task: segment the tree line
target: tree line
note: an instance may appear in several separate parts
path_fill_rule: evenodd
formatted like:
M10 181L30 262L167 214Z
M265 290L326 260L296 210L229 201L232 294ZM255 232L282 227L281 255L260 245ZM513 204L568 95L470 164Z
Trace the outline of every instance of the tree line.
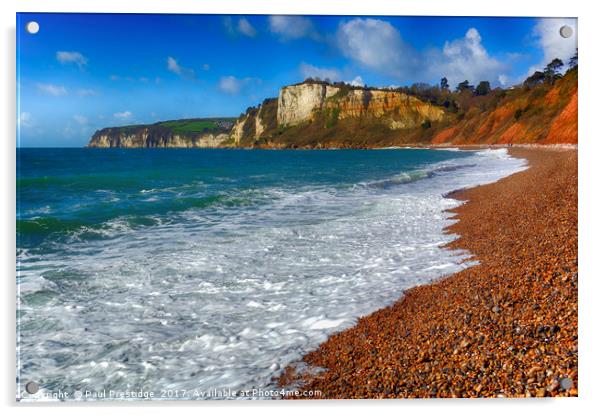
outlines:
M536 71L524 81L523 85L528 88L532 88L542 83L553 84L562 77L561 69L565 66L564 62L559 58L555 58L545 67L543 71ZM575 70L578 65L578 52L576 49L575 53L568 62L568 71Z

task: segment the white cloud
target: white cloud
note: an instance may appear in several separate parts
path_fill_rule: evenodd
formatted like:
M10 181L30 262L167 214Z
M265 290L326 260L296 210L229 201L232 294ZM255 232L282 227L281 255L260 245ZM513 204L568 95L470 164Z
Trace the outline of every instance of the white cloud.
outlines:
M114 118L121 120L124 120L131 119L133 115L133 113L129 111L123 111L125 112L121 112L115 113L113 114Z
M257 32L256 30L247 19L243 18L239 18L237 28L239 32L246 36L251 37L252 37L256 36Z
M541 70L550 62L556 58L561 59L566 65L574 54L576 50L578 42L578 33L577 20L572 18L540 18L534 28L534 34L543 53L543 61L529 69L529 75L537 70ZM573 29L573 35L568 38L563 38L560 34L560 28L566 25Z
M81 125L87 125L88 123L88 118L84 116L80 115L74 115L73 118L75 121L76 122Z
M37 89L41 92L49 95L58 96L66 95L68 93L66 88L63 86L51 84L45 84L40 83L36 84Z
M313 65L302 62L299 69L304 80L309 77L315 78L319 78L322 80L328 79L331 81L337 81L341 79L341 74L337 69L331 68L323 68L317 67Z
M108 78L112 81L119 81L136 82L147 83L152 80L147 76L140 76L136 77L132 76L124 76L113 74ZM178 67L180 71L179 75L188 75L194 78L194 71L184 68ZM186 71L190 71L192 73L186 73ZM168 63L168 70L169 68L169 61ZM177 62L176 63L177 66Z
M235 23L231 16L227 16L222 19L223 24L227 31L230 35L234 35L241 34L245 36L252 37L256 37L257 31L253 25L244 17L239 18Z
M167 66L168 70L173 72L179 75L182 73L182 69L174 58L170 56L170 57L167 58Z
M92 89L88 89L82 88L83 89L78 89L77 92L78 95L83 97L88 96L92 96L97 94L97 92L96 91Z
M68 122L63 129L62 132L63 137L68 138L79 137L83 137L89 135L91 131L91 126L87 125L88 124L83 125L75 126L70 122Z
M76 133L74 129L70 123L69 123L63 128L63 132L62 133L64 138L72 138Z
M240 93L243 89L252 84L260 83L262 81L260 79L248 77L244 78L237 78L233 76L224 76L219 79L218 87L221 91L225 93L234 95Z
M56 51L56 59L62 64L76 64L81 68L87 64L88 60L84 55L79 52L73 51Z
M272 33L278 35L282 41L297 39L307 37L317 41L321 38L315 29L310 19L305 17L290 15L286 16L282 15L273 15L268 18L270 30Z
M481 81L488 81L496 83L508 78L504 73L510 69L508 65L499 61L490 55L482 44L480 34L476 28L469 28L464 37L446 42L441 50L437 49L428 51L422 61L428 63L425 72L429 78L446 77L452 89L460 82L467 80L471 83L475 84Z
M419 78L426 80L433 80L445 76L452 87L467 79L475 85L481 81L489 81L493 84L508 85L512 82L511 76L512 64L518 57L510 53L502 59L490 55L482 43L481 35L476 28L469 28L462 38L447 41L441 48L436 48L420 52L415 50L403 40L397 29L384 20L357 18L340 24L337 33L338 46L343 54L359 65L394 77L400 81L405 82ZM559 58L567 63L574 54L577 46L577 19L545 18L539 20L535 26L534 33L544 55L543 62L529 69L529 73L541 69L554 58ZM565 25L570 26L575 34L569 38L563 38L559 33L560 28Z
M226 93L230 94L234 94L239 93L243 85L243 81L233 76L225 76L220 79L218 86L220 90Z
M176 59L170 56L167 59L167 69L172 72L175 73L183 78L192 79L195 75L194 70L187 68L183 67L179 65Z
M206 63L202 65L203 69L203 70L207 71L210 70L210 65Z
M337 40L339 48L344 55L360 65L384 73L392 74L402 78L405 74L415 71L416 61L416 52L403 41L398 31L388 22L371 18L365 19L357 18L350 21L340 24L337 33Z
M222 21L224 26L229 34L233 35L236 33L232 19L230 16L227 16L222 19Z
M363 81L362 77L358 75L353 80L348 82L350 85L357 86L365 86L365 82Z
M452 87L467 78L472 84L484 80L488 80L493 83L501 83L507 79L506 72L510 69L508 64L501 62L490 55L482 44L481 34L474 28L469 28L464 37L445 42L443 47L420 52L416 50L403 40L398 30L388 22L371 18L356 18L339 25L337 32L338 47L344 55L360 66L391 76L403 83L421 79L427 81L446 76Z
M17 120L17 125L20 127L25 127L23 128L31 127L33 124L33 118L31 113L29 112L21 112Z

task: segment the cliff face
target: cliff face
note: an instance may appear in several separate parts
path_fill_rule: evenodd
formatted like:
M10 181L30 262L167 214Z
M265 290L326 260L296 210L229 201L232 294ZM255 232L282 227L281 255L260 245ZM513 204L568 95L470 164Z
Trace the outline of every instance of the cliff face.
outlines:
M226 143L230 136L224 133L218 134L209 133L193 136L181 136L177 134L157 134L147 128L142 129L133 133L126 133L122 132L117 128L106 128L96 132L89 143L87 147L114 147L131 148L144 147L148 148L153 147L178 148L214 148L219 147Z
M315 128L328 130L332 133L338 127L361 120L363 126L382 128L388 132L406 130L418 127L425 123L439 122L447 118L443 108L423 101L417 98L398 91L361 88L352 87L348 85L333 85L316 82L305 83L287 86L280 90L278 99L267 100L257 107L252 107L239 117L231 132L231 141L237 146L293 147L297 145L286 138L299 132L303 135L309 124ZM334 147L339 144L333 142Z
M111 127L98 130L91 139L87 147L121 147L125 148L148 147L187 148L208 148L226 146L230 139L230 132L233 122L226 119L195 119L191 120L183 120L162 122L150 125L139 125L123 127Z
M551 144L578 144L578 75L576 70L567 73L552 85L541 84L531 89L522 89L507 91L507 95L492 108L484 111L472 107L463 117L442 128L433 131L433 135L430 141L435 144L449 143L458 144L484 143L489 144L526 143Z
M234 125L231 131L230 135L232 140L236 146L240 146L240 144L244 136L245 125L246 125L251 115L247 113L248 114L241 115Z
M443 120L445 113L443 109L400 92L379 90L351 90L340 98L326 101L325 107L338 112L338 119L369 117L378 118L392 129L412 128L420 125L427 120L431 122Z
M330 85L319 83L302 83L304 84L288 86L280 89L278 100L277 120L279 125L288 126L293 126L305 121L312 120L314 112L322 109L327 99L338 93L340 89Z
M273 98L264 100L259 106L248 108L246 112L239 117L232 128L230 135L230 140L236 147L250 147L256 145L256 140L263 136L274 133L278 127L277 120L278 100Z
M335 86L318 83L306 83L281 88L278 100L278 110L277 114L278 124L284 126L294 126L309 121L313 121L320 112L324 110L336 111L337 119L368 117L381 118L383 122L393 129L411 128L426 121L441 121L444 116L444 110L440 108L398 91L357 89L341 86Z

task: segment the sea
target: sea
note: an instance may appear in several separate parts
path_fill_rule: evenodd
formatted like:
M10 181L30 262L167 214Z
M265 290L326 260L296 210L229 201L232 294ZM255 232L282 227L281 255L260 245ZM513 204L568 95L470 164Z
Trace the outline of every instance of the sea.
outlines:
M446 196L451 191L493 182L527 167L525 160L510 157L505 149L461 150L454 149L308 150L21 148L17 150L16 282L17 286L17 398L36 400L164 399L263 398L261 391L278 390L276 378L331 335L354 325L358 318L397 301L408 288L427 283L475 264L469 252L443 247L458 236L444 231L454 220L449 210L462 203ZM20 392L32 381L41 389L34 395ZM214 394L212 391L247 391L243 394Z

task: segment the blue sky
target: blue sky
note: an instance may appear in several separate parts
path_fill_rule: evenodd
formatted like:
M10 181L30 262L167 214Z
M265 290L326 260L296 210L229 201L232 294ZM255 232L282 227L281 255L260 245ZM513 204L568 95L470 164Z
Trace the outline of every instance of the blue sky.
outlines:
M517 83L555 57L568 60L577 46L577 19L424 17L324 16L121 15L109 14L24 14L17 15L18 69L18 146L84 146L95 130L108 126L136 124L191 117L235 116L268 97L276 97L281 86L301 81L309 76L376 86L410 85L415 82L437 83L445 75L452 86L465 79L475 83L486 79L495 85L508 86ZM576 33L568 40L557 33L562 25L570 25ZM40 31L33 35L25 31L26 22L39 22Z

